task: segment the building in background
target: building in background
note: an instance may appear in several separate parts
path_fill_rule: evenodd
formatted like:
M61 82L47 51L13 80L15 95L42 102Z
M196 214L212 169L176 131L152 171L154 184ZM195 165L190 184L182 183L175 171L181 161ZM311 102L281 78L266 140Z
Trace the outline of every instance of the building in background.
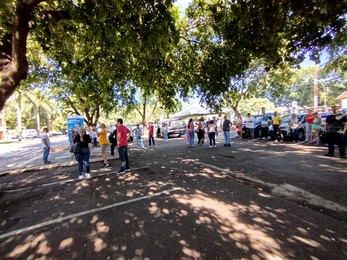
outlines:
M339 101L341 110L342 109L347 108L347 91L344 91L344 92L340 94L337 98Z

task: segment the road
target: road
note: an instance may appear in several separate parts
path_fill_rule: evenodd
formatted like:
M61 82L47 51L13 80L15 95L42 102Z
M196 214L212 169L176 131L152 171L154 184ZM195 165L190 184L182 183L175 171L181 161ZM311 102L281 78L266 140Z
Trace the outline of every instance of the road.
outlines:
M0 171L9 171L15 169L22 169L28 167L35 167L39 166L43 164L42 159L42 153L41 142L39 138L33 139L23 139L22 141L0 144ZM54 150L50 152L49 160L53 162L61 162L65 160L70 160L71 156L68 151L69 145L67 137L68 136L62 135L50 137L51 143Z
M223 140L217 140L217 148L201 147L186 148L183 138L176 138L166 143L157 139L156 146L143 150L130 145L131 173L119 177L115 173L119 167L119 160L110 161L111 168L100 169L98 163L92 164L92 179L77 181L76 166L26 172L19 175L8 175L1 177L0 217L1 221L0 242L0 254L6 259L34 259L38 258L55 259L65 258L70 259L347 259L346 160L321 156L326 148L284 143L278 144L260 141L233 140L231 147L222 147Z

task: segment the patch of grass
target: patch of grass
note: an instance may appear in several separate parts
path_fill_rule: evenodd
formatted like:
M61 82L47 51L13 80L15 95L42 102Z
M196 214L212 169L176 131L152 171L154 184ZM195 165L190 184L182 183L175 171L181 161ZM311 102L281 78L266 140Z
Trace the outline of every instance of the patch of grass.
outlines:
M2 144L6 144L18 142L18 140L0 140L0 146Z

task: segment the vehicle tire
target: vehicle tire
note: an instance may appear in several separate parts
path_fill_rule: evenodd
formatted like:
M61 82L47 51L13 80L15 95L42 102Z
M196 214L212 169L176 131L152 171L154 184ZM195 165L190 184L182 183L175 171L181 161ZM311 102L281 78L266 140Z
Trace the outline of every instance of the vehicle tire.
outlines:
M300 142L301 140L301 142L305 140L305 134L303 130L299 130L298 133L298 138Z

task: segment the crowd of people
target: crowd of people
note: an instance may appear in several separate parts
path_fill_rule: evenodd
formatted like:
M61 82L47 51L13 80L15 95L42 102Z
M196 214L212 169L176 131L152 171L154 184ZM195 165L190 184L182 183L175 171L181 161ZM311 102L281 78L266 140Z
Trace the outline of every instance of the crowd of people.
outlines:
M326 141L328 145L328 153L323 155L333 157L334 155L335 145L339 148L339 158L346 158L345 149L347 142L347 115L339 111L339 107L335 105L331 107L331 111L326 118L323 130L322 128L323 122L318 112L309 110L303 121L305 130L305 140L300 142L310 144L319 145L321 134L325 136ZM204 145L205 132L209 140L209 147L216 147L215 140L218 130L215 119L206 121L201 117L195 124L191 118L188 122L186 136L188 147L192 147L194 143L195 132L198 138L197 145ZM271 140L275 142L283 142L283 136L281 128L282 121L282 117L275 111L271 118L264 113L260 119L260 131L258 139L263 140ZM240 139L254 139L255 129L255 119L249 112L243 120L239 117L233 122ZM292 142L296 143L299 142L299 128L300 124L299 119L296 113L292 113L287 122L291 137ZM230 146L230 129L233 123L225 116L221 125L224 134L225 146Z
M72 144L78 144L79 149L75 156L78 163L78 179L90 178L90 154L93 148L100 146L102 161L101 168L105 168L109 167L108 158L108 147L110 143L111 158L114 158L114 154L115 148L117 148L121 164L118 173L123 174L130 171L130 165L128 151L128 144L129 136L133 133L136 139L137 147L146 149L142 137L144 133L139 124L132 131L123 125L123 121L120 117L116 122L114 130L109 134L104 123L100 124L98 129L94 128L90 131L87 129L79 126L76 131L72 131ZM254 137L255 120L250 113L242 120L239 116L233 123L225 115L223 121L218 121L214 118L205 121L203 117L199 118L195 123L191 117L186 126L186 139L188 147L199 146L204 145L207 136L209 143L209 147L216 147L216 139L220 127L223 133L225 142L222 146L231 147L231 127L234 125L240 139L245 138L243 131L246 135L246 138L253 139ZM347 142L346 132L347 130L347 115L339 111L339 106L331 106L331 113L326 117L325 129L328 151L324 156L334 157L335 153L335 145L337 145L340 158L346 158L345 149ZM282 122L282 118L275 112L270 118L264 114L260 120L260 134L259 139L267 139L270 137L274 142L282 141L281 131L280 126ZM306 138L304 142L312 144L319 145L322 120L317 112L309 111L305 118ZM40 136L43 152L43 163L48 164L52 163L48 160L49 152L52 150L48 133L49 131L46 126ZM290 129L293 142L298 142L298 131L299 121L297 116L294 112L288 121L288 125ZM155 146L154 134L155 130L154 124L151 121L148 126L148 146ZM163 138L166 143L168 140L168 125L164 123L163 128ZM197 136L197 142L195 145L195 133Z

